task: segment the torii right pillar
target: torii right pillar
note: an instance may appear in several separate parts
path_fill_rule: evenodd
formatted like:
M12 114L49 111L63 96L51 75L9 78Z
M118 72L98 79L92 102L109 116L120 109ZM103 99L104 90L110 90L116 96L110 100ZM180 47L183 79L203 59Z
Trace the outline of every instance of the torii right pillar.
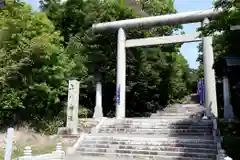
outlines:
M215 72L213 68L214 59L213 52L213 45L212 47L213 37L211 36L207 36L209 37L204 37L202 38L203 46L203 55L204 73L204 81L205 99L205 104L204 104L207 110L207 116L211 116L211 111L215 117L218 117L217 99L216 96L216 89ZM202 24L204 26L208 24L209 23L209 19L207 18L205 18Z

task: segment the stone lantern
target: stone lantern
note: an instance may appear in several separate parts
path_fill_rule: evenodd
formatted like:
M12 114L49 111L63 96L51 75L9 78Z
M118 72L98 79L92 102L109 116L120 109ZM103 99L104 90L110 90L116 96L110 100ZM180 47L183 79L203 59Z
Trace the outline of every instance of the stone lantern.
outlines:
M224 110L224 119L227 120L232 120L234 117L233 110L231 102L231 97L230 99L231 93L230 95L229 79L231 79L237 75L240 70L240 57L228 56L229 57L224 57L224 58L214 64L214 68L218 76L222 77L223 89Z

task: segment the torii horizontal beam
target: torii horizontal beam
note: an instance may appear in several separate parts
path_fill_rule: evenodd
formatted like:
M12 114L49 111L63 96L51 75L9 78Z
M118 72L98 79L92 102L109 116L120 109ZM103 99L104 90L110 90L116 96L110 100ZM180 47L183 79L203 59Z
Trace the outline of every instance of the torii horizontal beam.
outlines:
M189 42L193 42L200 41L203 39L199 37L200 34L196 32L194 33L182 35L165 36L161 37L154 37L146 38L134 39L126 40L126 42L125 46L129 48L131 47L146 46L162 44L180 43Z
M189 23L200 22L204 20L204 18L214 18L218 16L222 11L221 9L217 10L213 9L207 9L209 10L205 10L186 12L182 13L170 14L155 16L140 18L130 19L103 23L93 24L92 28L93 30L98 32L102 31L117 30L120 28L128 29L129 28L144 27L144 28L157 26L158 25L169 25L184 24Z

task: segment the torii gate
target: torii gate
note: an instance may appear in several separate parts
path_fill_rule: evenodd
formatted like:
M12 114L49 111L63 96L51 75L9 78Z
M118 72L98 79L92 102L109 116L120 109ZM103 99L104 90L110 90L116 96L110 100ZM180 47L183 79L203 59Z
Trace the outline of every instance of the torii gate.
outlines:
M217 104L216 92L215 79L215 73L212 67L214 62L212 42L212 36L205 37L199 38L199 34L197 33L185 35L166 36L162 37L156 37L126 40L124 29L139 27L153 27L159 25L170 25L191 23L198 22L202 22L202 25L205 25L209 23L209 18L216 18L221 12L221 10L208 9L210 10L204 10L166 15L149 17L130 19L103 23L93 24L92 29L97 32L102 32L112 30L118 30L117 60L117 81L116 92L117 96L116 111L116 118L124 118L126 110L125 106L126 70L126 48L132 47L143 46L148 46L153 45L175 43L186 42L203 41L203 58L204 68L205 100L205 104L204 104L208 111L211 110L215 117L219 116L218 115Z

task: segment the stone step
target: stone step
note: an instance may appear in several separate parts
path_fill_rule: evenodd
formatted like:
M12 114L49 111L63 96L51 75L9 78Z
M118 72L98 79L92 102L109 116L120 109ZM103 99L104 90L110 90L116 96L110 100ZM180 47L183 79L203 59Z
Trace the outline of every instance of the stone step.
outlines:
M180 116L182 115L178 116L180 115L174 115L170 116L166 115L152 115L148 118L153 119L180 119L178 120L193 118L197 118L197 116L192 115L188 115Z
M148 138L146 139L152 138L156 141L163 141L161 140L170 141L177 141L177 142L181 141L185 142L185 140L194 140L194 142L201 143L201 142L206 143L206 139L208 141L213 141L214 137L211 135L204 135L206 136L198 135L197 136L195 135L191 136L187 135L180 135L176 136L166 135L156 135L158 134L152 135L144 135L144 136L140 134L124 134L100 133L96 134L98 135L92 136L87 136L88 139L97 140L107 140L109 139L105 137L109 135L109 138L111 135L115 135L117 138L115 139L113 138L109 140L122 140L122 139L118 137L122 136L123 138L130 137L128 138L133 140L137 139L141 139L137 137L141 136L142 139Z
M153 124L133 125L135 126L128 124L115 124L113 125L104 125L100 127L103 128L141 128L158 129L168 129L166 128L173 129L199 129L212 130L212 126L206 126L190 125L179 125L163 124L157 125Z
M162 111L158 111L156 112L157 114L162 113L179 114L183 115L186 114L200 114L204 112L204 110L202 109L192 109L182 108L181 110L177 109L167 109Z
M82 156L81 160L115 160L113 159L120 160L211 160L213 159L205 158L190 158L174 156L168 157L170 156L154 156L156 157L145 155L137 155L121 154L110 154L102 156L103 155L91 156L84 154L84 156ZM78 160L80 159L75 159L71 158L71 160Z
M110 128L104 127L99 129L102 131L106 131L110 132L112 131L120 133L123 132L147 132L162 133L160 132L165 133L203 133L212 134L212 130L210 129L202 129L196 128L198 129L193 128L183 129L175 128L177 129L173 128L175 129L167 128L138 128L134 126L131 126L134 128L115 128L117 127Z
M144 137L140 136L141 135L125 134L127 135L119 134L110 134L102 133L99 133L95 134L88 134L85 138L85 140L92 140L115 141L125 141L132 142L132 141L141 143L145 144L152 143L190 143L209 144L215 144L217 143L213 140L213 136L184 136L172 137L161 135L152 135L150 136L144 135Z
M216 158L216 154L214 153L209 153L193 152L189 152L181 151L183 152L166 151L162 151L144 150L140 150L122 149L105 148L99 149L101 148L79 148L76 150L82 154L93 155L90 153L98 153L95 155L101 155L114 154L118 154L122 155L123 154L136 155L140 155L157 156L175 156L191 158L210 158L214 159Z
M205 109L195 109L184 108L180 109L166 109L162 111L156 113L169 113L184 114L196 114L194 115L199 114L200 114L204 113Z
M153 116L159 116L159 117L163 116L176 117L174 116L178 117L182 117L180 116L185 117L197 117L202 115L202 113L198 113L190 112L182 113L168 112L158 112L160 113L155 113L151 114L151 118Z
M103 157L103 155L97 155L96 157L96 154L92 153L92 156L85 153L84 152L81 156L80 152L72 155L68 155L66 159L69 160L79 160L79 155L81 158L81 160L214 160L210 158L199 158L185 157L181 157L183 158L176 156L153 156L155 157L148 155L137 155L121 154L110 154L106 155L106 153Z
M191 148L190 149L190 150L195 148L195 150L198 150L204 152L204 151L208 152L210 151L215 153L217 149L216 148L216 144L210 144L186 143L169 143L165 142L161 143L144 143L124 141L84 141L81 145L81 147L96 148L111 148L130 149L141 149L145 148L153 150L161 150L165 149L173 151L174 150L178 151L184 148L187 149Z
M153 129L135 128L100 128L99 133L124 133L141 134L162 134L179 135L212 135L212 130L198 129Z
M145 119L141 118L135 119L136 118L118 119L113 118L111 119L107 119L104 124L107 124L108 122L124 124L129 124L130 122L130 124L134 123L135 124L143 123L150 124L148 123L153 124L153 123L160 124L164 123L167 124L190 124L207 125L212 125L212 120L192 120L190 119L186 120L166 119L168 120L163 119L159 119L143 118Z
M178 119L182 120L183 119L189 119L190 118L195 116L185 115L170 115L172 116L166 115L155 115L156 118L165 119ZM152 119L154 116L153 114L150 118ZM132 119L134 119L133 117Z
M129 141L111 140L84 140L82 144L83 145L109 145L107 146L114 145L123 145L140 146L164 146L181 147L205 148L215 149L216 147L216 143L204 143L190 142L174 141L170 142L166 141L158 142L151 141L147 142L135 141Z
M108 127L112 128L113 126L129 128L133 127L138 128L169 128L201 128L208 129L206 128L211 128L214 126L211 124L203 124L195 123L189 124L167 123L150 123L144 122L136 123L138 122L130 123L123 123L111 122L107 122L103 124L102 123L101 127Z
M187 111L190 111L197 112L205 110L205 108L201 107L189 107L185 106L175 107L171 106L173 107L168 107L163 109L162 111L164 112L171 111L176 111L178 113L183 113Z
M162 115L163 117L163 115L167 116L178 115L182 115L185 116L183 115L187 116L191 115L195 115L198 113L196 112L188 112L187 110L179 112L180 111L169 110L168 111L164 111L153 113L151 114L154 115Z
M213 126L209 124L210 125L202 124L188 124L190 125L185 124L181 124L165 123L115 123L107 122L109 123L102 124L101 127L106 128L106 127L113 128L113 126L125 128L180 128L178 129L184 128L182 129L187 128L198 128L207 129L207 128L209 129L213 127Z
M161 111L161 112L154 113L150 114L154 116L160 116L158 115L163 116L184 116L195 115L195 114L190 112L182 113L168 112Z
M148 153L153 151L155 152L159 152L161 153L165 151L168 152L183 152L192 153L190 152L196 153L215 154L217 153L216 149L200 148L179 147L163 146L143 146L119 145L112 145L108 147L103 146L87 145L82 145L76 150L81 151L101 152L101 150L106 150L106 153L108 150L112 150L109 152L113 152L117 153L117 150L124 151L129 150L129 153L131 153L134 151L142 151L146 152L142 154Z

